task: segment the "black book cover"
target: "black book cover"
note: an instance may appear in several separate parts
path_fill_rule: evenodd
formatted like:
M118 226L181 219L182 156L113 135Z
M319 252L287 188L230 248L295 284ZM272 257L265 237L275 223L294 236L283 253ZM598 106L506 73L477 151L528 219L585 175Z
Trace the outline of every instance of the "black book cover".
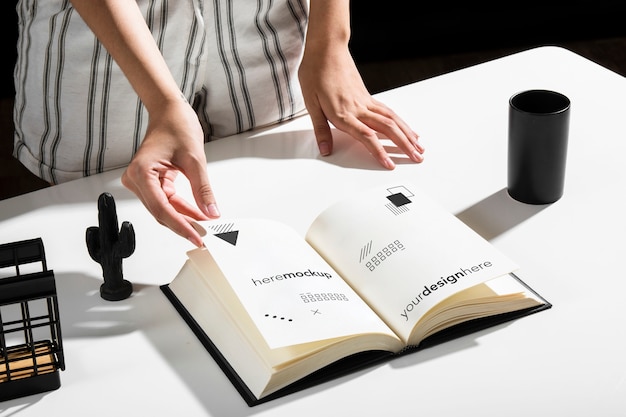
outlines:
M176 296L167 284L160 287L162 291L213 358L246 402L250 407L273 400L366 368L405 354L415 352L457 338L538 312L551 308L552 304L539 296L545 304L527 309L471 320L443 330L425 339L417 346L410 346L396 354L386 351L369 351L355 354L337 361L307 376L280 390L260 399L255 397L204 331ZM527 288L534 293L537 294L515 275L511 274Z

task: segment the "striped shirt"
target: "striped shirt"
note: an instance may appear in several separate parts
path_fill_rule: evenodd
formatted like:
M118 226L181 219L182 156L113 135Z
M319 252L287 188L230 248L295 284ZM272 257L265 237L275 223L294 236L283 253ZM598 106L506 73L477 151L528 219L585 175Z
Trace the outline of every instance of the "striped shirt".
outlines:
M31 171L46 181L58 183L128 165L146 131L148 116L144 107L122 72L67 0L19 0L17 8L19 20L18 59L15 70L16 93L14 110L15 132L14 155ZM137 0L147 23L179 87L196 111L205 133L205 140L227 136L288 119L305 109L297 77L297 69L302 56L308 13L308 0Z

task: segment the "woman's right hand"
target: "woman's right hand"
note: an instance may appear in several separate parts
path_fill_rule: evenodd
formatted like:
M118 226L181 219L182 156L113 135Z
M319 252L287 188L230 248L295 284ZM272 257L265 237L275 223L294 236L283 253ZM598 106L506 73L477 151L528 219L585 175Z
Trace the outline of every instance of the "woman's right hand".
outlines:
M199 247L203 245L202 238L196 229L191 225L190 220L204 220L220 217L213 191L207 174L203 135L197 116L191 107L182 98L177 102L169 103L152 112L145 138L122 177L122 184L135 193L156 220ZM196 205L189 203L176 192L174 181L179 173L185 175L190 182Z

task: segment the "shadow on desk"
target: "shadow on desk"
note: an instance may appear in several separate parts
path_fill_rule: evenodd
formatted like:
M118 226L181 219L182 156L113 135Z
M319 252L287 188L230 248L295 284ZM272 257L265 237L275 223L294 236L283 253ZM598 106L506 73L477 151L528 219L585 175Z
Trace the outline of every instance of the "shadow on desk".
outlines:
M61 272L56 274L56 281L62 325L63 338L66 342L71 339L94 339L89 344L90 353L82 357L80 350L66 350L67 370L73 374L68 384L79 384L82 378L90 384L104 366L109 374L130 365L139 372L146 371L146 375L135 375L138 388L137 400L142 401L151 389L150 384L159 384L158 378L151 379L151 370L155 368L155 357L150 353L154 352L161 358L156 361L172 369L186 389L193 394L210 415L234 417L250 416L307 397L350 383L386 364L378 364L252 408L247 405L215 362L169 303L157 285L134 285L133 295L128 299L113 303L100 299L99 288L102 282L100 277L77 272ZM428 349L390 363L393 368L417 367L421 363L461 350L475 346L478 334L462 338L456 342L443 344L435 349ZM25 409L39 402L47 395L56 395L50 392L12 400L0 405L0 412L4 406L14 410ZM153 349L132 349L137 332ZM98 363L87 361L86 357L99 357L103 360ZM114 343L98 343L98 339L112 338ZM114 396L117 388L112 385L106 395ZM383 392L387 387L377 387L378 393ZM63 373L60 390L64 389ZM171 402L178 401L173 395Z
M155 366L153 354L145 355L146 349L133 349L134 335L139 331L159 357L159 364L164 363L178 375L177 380L191 392L207 411L209 415L235 417L249 416L313 394L346 383L375 368L365 369L352 375L252 408L247 405L219 367L167 300L158 286L133 284L134 290L130 298L116 302L109 302L100 298L99 288L103 281L100 277L74 272L61 272L56 274L56 281L64 342L73 339L94 339L89 345L89 355L82 357L77 350L66 350L67 371L74 373L71 383L80 383L80 378L85 378L86 383L91 382L104 367L111 374L129 365L140 372L146 370L146 375L136 375L138 393L137 400L141 401L151 389L150 384L159 384L158 379L150 379L150 372ZM39 402L47 395L54 395L54 391L0 403L0 409L25 409ZM103 358L99 364L85 361L86 356ZM120 339L115 343L98 343L98 339ZM116 387L111 386L109 391L101 395L115 396ZM63 374L60 390L64 389ZM177 402L177 398L173 396L170 401Z
M342 131L332 128L333 140L333 153L328 156L321 156L313 130L306 124L301 128L282 132L282 123L265 128L259 128L257 132L230 137L217 139L206 144L207 163L226 161L239 158L252 158L274 160L288 159L292 160L301 159L318 160L344 168L381 171L386 169L379 164L362 144ZM380 137L382 145L396 164L414 164L411 160L399 150L397 146L388 139ZM294 123L308 123L305 119L295 120Z
M515 200L509 196L506 187L460 212L456 216L485 239L490 240L495 238L527 220L543 210L550 205L534 205L522 203Z

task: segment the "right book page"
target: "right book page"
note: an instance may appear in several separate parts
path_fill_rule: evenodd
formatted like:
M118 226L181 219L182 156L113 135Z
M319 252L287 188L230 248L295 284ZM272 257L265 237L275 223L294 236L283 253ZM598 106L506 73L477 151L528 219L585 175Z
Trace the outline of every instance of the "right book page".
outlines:
M353 195L323 211L314 221L307 232L306 239L372 307L407 344L417 323L436 305L454 295L492 279L507 275L517 269L517 265L474 231L410 183L404 183L378 187ZM464 305L472 292L465 292L465 296L457 296ZM478 298L490 293L490 288L484 288L478 293Z

